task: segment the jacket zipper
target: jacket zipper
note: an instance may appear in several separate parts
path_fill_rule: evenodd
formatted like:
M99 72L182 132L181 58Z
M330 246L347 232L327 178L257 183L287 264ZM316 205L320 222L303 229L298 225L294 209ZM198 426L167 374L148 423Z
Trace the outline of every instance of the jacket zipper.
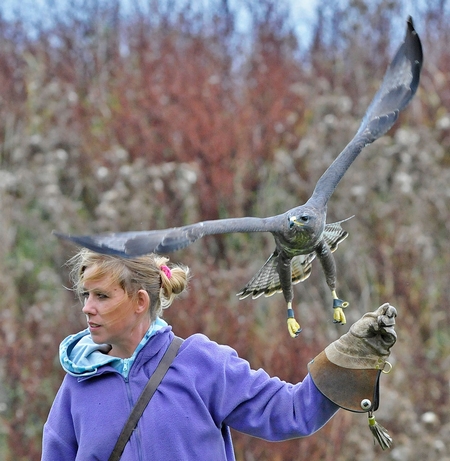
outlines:
M131 392L131 388L128 375L129 375L129 359L123 359L123 375L125 383L129 405L130 414L136 402L133 402L133 400ZM141 433L139 429L139 424L133 432L136 441L137 449L138 461L144 461L142 452Z

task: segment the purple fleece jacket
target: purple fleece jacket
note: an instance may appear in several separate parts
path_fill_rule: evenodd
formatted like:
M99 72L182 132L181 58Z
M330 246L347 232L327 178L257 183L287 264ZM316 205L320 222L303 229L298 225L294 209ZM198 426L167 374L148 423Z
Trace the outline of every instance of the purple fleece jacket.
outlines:
M219 345L200 334L195 334L184 341L175 360L154 395L125 448L121 461L200 461L230 461L235 460L229 427L250 435L272 441L278 441L310 435L323 426L339 408L318 391L309 375L302 382L295 385L270 377L262 369L252 370L246 360L240 358L232 348ZM164 328L152 337L138 354L126 380L113 366L103 365L93 376L83 377L66 376L57 394L44 429L42 461L107 460L134 404L173 338L171 328Z

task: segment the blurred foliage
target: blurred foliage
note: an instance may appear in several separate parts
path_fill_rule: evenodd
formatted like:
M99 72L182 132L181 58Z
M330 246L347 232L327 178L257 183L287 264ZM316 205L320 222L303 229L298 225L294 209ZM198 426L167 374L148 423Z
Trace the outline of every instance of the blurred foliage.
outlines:
M58 343L67 335L84 327L80 310L70 290L65 262L76 249L55 239L50 231L90 232L160 228L231 216L269 216L306 201L320 175L352 137L389 61L404 35L406 15L412 14L424 45L425 65L418 95L391 131L361 154L333 195L329 207L329 222L355 215L345 226L351 234L336 254L341 294L352 303L347 312L350 323L387 300L399 309L398 340L392 356L394 371L382 380L382 399L378 418L392 433L396 446L386 454L373 445L364 416L341 411L323 430L306 439L273 444L234 433L237 460L363 461L372 459L442 461L450 459L449 361L450 343L449 282L450 110L449 6L445 0L423 2L410 12L402 1L319 0L309 43L297 34L287 3L279 0L211 1L194 8L194 2L148 0L127 8L118 0L68 0L62 10L49 0L45 14L0 19L0 310L0 459L39 460L42 426L63 375L57 359ZM256 368L261 367L287 381L296 382L304 377L308 361L346 330L331 323L329 296L322 274L315 266L310 279L296 287L296 304L304 331L295 342L286 333L283 297L238 302L235 294L273 251L272 236L237 234L206 239L171 257L192 267L193 277L189 293L166 312L166 317L181 337L200 331L219 342L231 345Z

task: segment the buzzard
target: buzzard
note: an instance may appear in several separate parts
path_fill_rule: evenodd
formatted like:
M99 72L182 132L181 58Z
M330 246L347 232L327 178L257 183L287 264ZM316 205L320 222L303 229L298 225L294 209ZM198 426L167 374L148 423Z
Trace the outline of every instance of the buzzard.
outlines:
M336 290L336 267L333 254L339 243L349 235L340 227L343 221L326 224L327 203L344 174L365 146L369 145L388 131L415 94L418 86L423 59L421 41L409 16L404 40L387 69L381 85L370 104L354 137L319 179L311 196L305 204L293 208L281 214L264 218L246 217L212 220L170 229L89 235L67 235L54 232L57 236L100 253L125 257L135 257L149 253L165 254L184 248L206 235L232 233L271 232L275 241L275 249L261 269L238 294L241 299L250 296L256 298L262 295L269 296L282 291L287 305L288 329L291 336L296 337L301 330L293 312L293 284L306 279L310 274L312 261L317 257L321 264L333 299L334 321L343 325L346 321L343 309L349 304L337 297Z

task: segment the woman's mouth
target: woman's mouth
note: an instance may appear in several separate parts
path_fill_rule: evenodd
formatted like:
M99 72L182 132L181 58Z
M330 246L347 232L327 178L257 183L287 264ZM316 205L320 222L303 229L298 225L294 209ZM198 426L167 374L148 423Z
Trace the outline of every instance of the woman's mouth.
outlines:
M91 322L88 322L88 326L91 331L100 328L101 325Z

